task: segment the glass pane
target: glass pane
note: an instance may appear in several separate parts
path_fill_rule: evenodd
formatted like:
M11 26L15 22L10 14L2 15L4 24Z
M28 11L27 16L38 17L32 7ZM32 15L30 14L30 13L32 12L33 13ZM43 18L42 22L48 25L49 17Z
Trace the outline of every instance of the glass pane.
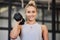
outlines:
M51 40L52 40L52 33L49 33L48 35L48 39Z
M8 2L7 4L8 0L0 0L1 4L0 9L0 27L8 27Z
M8 27L8 20L6 19L0 19L0 27Z
M57 30L57 23L55 23L56 28L54 29Z
M55 13L56 13L55 16L55 21L57 21L57 15L58 17L58 21L60 21L60 10L56 10Z
M42 9L38 9L38 14L36 19L38 20L42 20Z
M0 40L8 40L8 31L6 30L0 30Z
M60 30L60 22L59 24L59 32Z
M60 22L57 26L57 23L55 24L56 28L55 29L59 31L60 31Z
M55 21L57 21L57 10L55 10Z
M1 5L0 12L0 17L8 17L8 5L4 4L3 5L2 7Z
M52 24L50 23L45 23L47 26L48 30L52 30Z
M56 40L60 40L60 34L58 33L56 33Z
M60 0L56 0L56 9L57 7L56 12L57 10L56 14L57 12L59 17L58 18L60 22Z
M44 9L44 20L46 20L51 21L52 19L52 11L51 10L49 11L46 9Z
M59 22L60 20L60 9L59 11Z

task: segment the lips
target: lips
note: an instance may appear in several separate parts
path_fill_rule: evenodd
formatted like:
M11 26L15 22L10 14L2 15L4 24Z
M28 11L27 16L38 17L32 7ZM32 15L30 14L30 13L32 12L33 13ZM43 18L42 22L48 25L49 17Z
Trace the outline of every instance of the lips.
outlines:
M34 16L29 16L29 18L34 18Z

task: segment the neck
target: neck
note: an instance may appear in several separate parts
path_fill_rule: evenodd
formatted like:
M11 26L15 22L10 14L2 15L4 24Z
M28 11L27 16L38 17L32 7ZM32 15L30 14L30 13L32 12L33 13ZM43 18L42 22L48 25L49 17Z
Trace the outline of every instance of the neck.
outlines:
M36 20L31 20L33 21L27 20L27 22L25 23L30 24L35 24L36 22Z

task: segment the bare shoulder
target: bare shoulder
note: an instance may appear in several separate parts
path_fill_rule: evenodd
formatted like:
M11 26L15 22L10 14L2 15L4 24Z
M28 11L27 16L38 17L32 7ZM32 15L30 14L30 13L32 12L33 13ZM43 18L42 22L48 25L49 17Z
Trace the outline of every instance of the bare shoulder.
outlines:
M42 25L42 28L47 28L47 26L46 25Z
M42 25L42 30L45 31L46 30L47 32L48 29L46 25Z
M44 40L48 40L48 30L46 25L42 25L42 33Z

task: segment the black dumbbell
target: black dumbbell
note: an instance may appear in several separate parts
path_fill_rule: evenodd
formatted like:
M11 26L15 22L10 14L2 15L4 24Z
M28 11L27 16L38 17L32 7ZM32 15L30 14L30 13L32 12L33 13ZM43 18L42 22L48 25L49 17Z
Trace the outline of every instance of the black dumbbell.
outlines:
M18 24L20 25L23 25L25 21L21 14L19 13L15 13L14 17L13 17L17 22L20 21L22 21Z

